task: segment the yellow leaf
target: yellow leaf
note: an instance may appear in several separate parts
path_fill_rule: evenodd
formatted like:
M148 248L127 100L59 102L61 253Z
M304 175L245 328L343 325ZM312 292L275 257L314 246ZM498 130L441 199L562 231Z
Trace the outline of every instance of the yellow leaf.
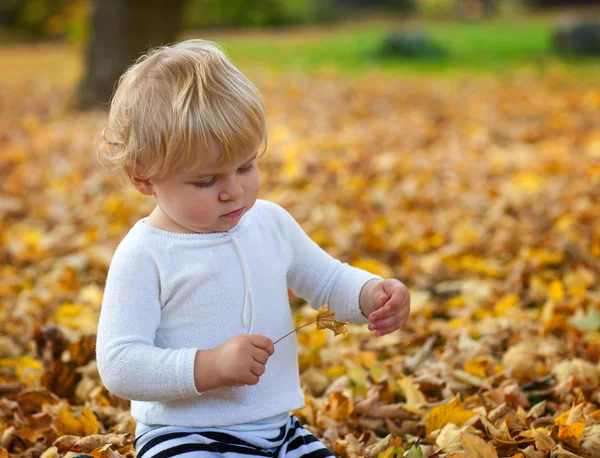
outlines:
M354 411L354 406L352 400L340 392L334 392L330 394L323 411L329 417L335 420L343 420L347 419L350 414Z
M377 251L385 249L386 243L382 236L382 229L381 225L368 224L365 228L363 237L366 245L369 249Z
M559 280L555 280L550 284L549 289L549 296L551 300L555 302L559 302L563 300L564 298L564 289L561 281Z
M364 368L359 365L355 365L349 369L347 373L352 385L355 394L359 394L366 397L367 391L367 373Z
M90 455L94 458L111 458L119 456L112 451L111 446L112 444L109 443L97 448L90 453Z
M327 369L323 370L323 373L328 377L333 380L342 376L346 374L347 370L346 366L341 364L340 365L336 365L332 366Z
M83 408L79 420L84 436L88 436L93 434L97 434L99 431L99 423L96 417L92 411L87 408Z
M554 422L559 426L558 435L559 438L569 445L579 449L579 441L582 435L586 425L585 419L583 416L583 410L584 404L582 403L557 417Z
M56 322L61 325L77 330L92 334L96 331L98 320L98 311L94 310L88 306L80 304L64 303L56 310L55 315Z
M493 374L493 362L487 357L475 357L465 362L465 371L473 375L483 378L485 378L492 374Z
M384 367L379 364L377 364L369 368L369 373L374 384L375 383L381 383L385 381L388 377L389 375L389 371Z
M360 258L351 263L355 267L365 270L385 278L393 277L393 273L391 268L384 264L374 259L370 259Z
M465 422L476 414L475 412L464 408L458 394L449 403L433 408L428 414L426 418L426 431L428 436L434 431L441 428L448 423L452 423L458 426L462 426Z
M350 358L356 363L365 366L368 368L374 367L377 362L377 352L373 351L360 351L360 352L350 355Z
M451 298L446 301L446 306L450 309L457 308L461 308L465 306L466 304L465 298L461 295L459 295Z
M533 172L524 171L516 174L512 177L512 183L517 191L524 191L535 192L541 189L544 183L543 179L540 175Z
M297 337L299 345L303 347L312 352L316 351L325 346L327 339L327 334L313 331L308 332L300 332Z
M460 441L465 452L466 458L498 458L498 455L492 442L487 443L482 439L476 436L466 433L462 433Z
M56 416L56 426L59 432L59 436L67 435L71 436L82 436L82 429L79 423L72 413L68 410L64 410Z
M70 435L83 437L99 433L99 423L93 412L92 412L87 408L83 408L79 418L76 418L70 410L64 410L57 415L56 420L56 425L60 435Z
M382 452L377 455L377 458L400 458L403 456L404 450L402 447L389 446L386 450Z
M481 231L470 223L461 221L451 230L451 234L452 240L456 242L459 246L464 247L468 247L476 243L481 235Z
M404 406L403 405L404 409L410 412L421 415L423 414L423 410L416 406L427 402L426 398L420 390L409 378L405 377L401 377L397 382L403 392L406 399L406 402Z
M26 356L19 356L21 357L4 358L0 359L0 367L8 367L15 368L15 371L18 377L22 378L26 378L28 374L40 374L43 370L42 366L39 361L33 358Z
M335 320L335 313L327 309L326 305L322 305L318 311L317 320L316 318L317 329L329 329L333 331L335 336L336 335L342 334L346 335L348 331L347 326L342 322Z
M495 308L495 314L500 317L505 315L507 310L512 309L516 307L518 303L519 297L517 294L513 294L506 296L501 299L496 303Z

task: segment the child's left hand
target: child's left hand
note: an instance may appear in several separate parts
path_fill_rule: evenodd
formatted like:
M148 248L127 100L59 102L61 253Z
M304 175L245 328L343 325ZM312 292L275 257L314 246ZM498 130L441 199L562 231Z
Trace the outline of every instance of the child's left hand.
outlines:
M394 279L386 279L384 280L374 280L369 282L365 285L364 298L361 293L361 308L369 320L368 328L373 331L376 336L384 335L392 332L400 328L407 322L410 311L410 296L408 290L404 284L398 280Z

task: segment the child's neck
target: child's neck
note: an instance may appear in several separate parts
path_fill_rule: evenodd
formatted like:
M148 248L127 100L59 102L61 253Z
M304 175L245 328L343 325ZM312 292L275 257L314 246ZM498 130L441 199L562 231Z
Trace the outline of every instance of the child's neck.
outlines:
M145 223L157 229L163 230L169 232L192 234L194 234L198 232L191 231L180 225L171 218L157 205L150 215L146 218Z

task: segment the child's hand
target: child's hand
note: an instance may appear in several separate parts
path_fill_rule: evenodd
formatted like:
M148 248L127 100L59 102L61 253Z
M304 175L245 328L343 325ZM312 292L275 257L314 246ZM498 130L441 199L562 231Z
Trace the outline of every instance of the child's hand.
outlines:
M369 320L368 328L373 331L378 336L390 333L400 328L407 322L410 311L410 295L405 285L397 279L387 279L385 280L376 280L369 282L365 285L366 292L364 304L363 303L361 293L361 308L365 313Z
M231 386L256 385L259 381L259 377L265 372L265 366L269 357L274 353L274 346L272 341L267 336L256 334L238 335L231 338L217 348L217 367L220 385Z

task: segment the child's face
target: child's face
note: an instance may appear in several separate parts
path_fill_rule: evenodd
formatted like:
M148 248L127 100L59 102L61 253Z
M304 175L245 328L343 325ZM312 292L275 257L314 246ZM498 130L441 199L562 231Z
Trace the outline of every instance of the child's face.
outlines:
M243 214L250 210L258 197L259 180L256 151L250 152L229 165L217 165L218 156L213 150L209 161L201 167L184 168L168 175L160 180L151 180L153 193L158 203L158 216L162 226L174 232L224 232L236 226Z

